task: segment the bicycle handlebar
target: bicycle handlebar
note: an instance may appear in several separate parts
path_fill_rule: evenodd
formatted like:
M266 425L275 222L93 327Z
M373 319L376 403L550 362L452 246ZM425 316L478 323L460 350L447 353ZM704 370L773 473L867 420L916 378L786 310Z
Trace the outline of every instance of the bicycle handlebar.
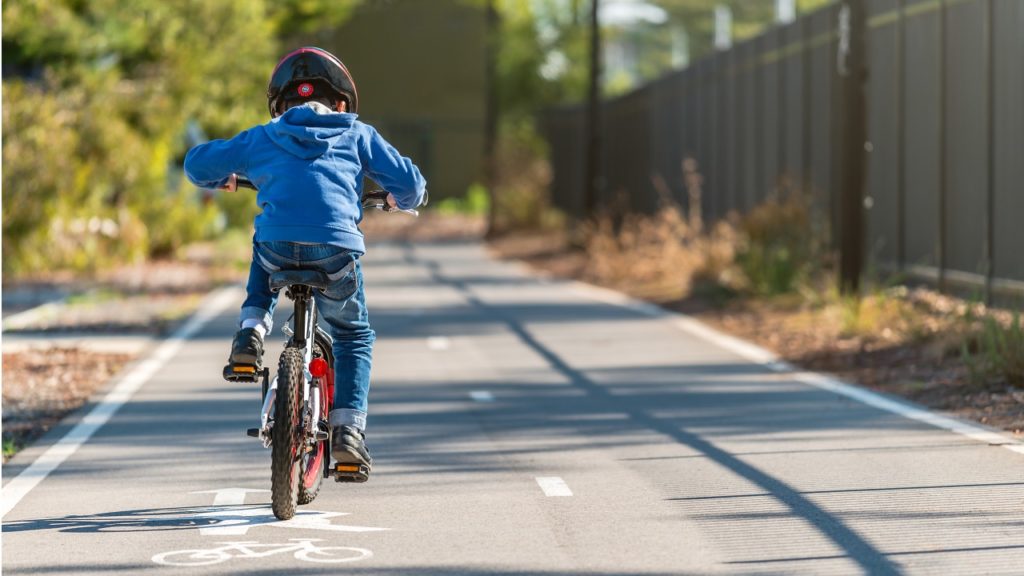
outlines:
M242 176L236 176L236 186L241 187L248 188L254 190L258 190L251 180Z
M387 198L389 194L386 190L380 189L365 192L362 197L361 202L364 209L377 209L386 212L401 212L415 216L419 216L418 210L412 209L401 209L397 207L390 207L387 202Z
M389 207L387 200L388 192L382 189L366 191L361 198L361 204L364 209L376 209L385 212L401 212L415 216L419 216L419 211L414 209L402 209ZM245 188L257 190L257 188L251 180L242 176L236 176L236 186L240 188Z

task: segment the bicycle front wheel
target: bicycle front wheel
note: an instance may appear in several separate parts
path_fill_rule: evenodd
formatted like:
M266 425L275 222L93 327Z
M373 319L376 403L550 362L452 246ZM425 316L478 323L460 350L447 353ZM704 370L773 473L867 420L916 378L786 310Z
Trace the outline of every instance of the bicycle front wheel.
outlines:
M300 458L303 435L300 415L304 373L303 358L301 349L289 347L284 350L279 361L274 424L271 431L272 443L271 481L272 487L272 509L275 516L282 520L288 520L295 516L300 476Z

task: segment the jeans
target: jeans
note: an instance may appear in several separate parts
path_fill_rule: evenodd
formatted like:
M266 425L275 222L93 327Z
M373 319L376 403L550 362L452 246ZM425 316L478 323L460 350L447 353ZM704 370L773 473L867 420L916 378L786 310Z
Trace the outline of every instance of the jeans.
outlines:
M249 319L257 319L266 327L268 335L273 325L273 314L279 294L271 291L269 285L269 273L281 269L311 269L334 275L352 263L350 271L334 281L324 292L316 291L314 296L321 324L334 339L333 352L335 359L335 390L330 420L331 426L348 425L363 430L366 425L373 344L376 336L369 324L361 268L358 259L361 254L338 246L274 241L254 243L253 261L247 285L247 297L241 309L240 324Z

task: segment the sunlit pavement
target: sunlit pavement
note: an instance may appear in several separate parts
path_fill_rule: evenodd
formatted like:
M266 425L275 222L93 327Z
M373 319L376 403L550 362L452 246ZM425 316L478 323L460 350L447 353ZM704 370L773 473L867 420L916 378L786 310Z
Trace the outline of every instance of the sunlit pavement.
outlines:
M371 319L378 332L368 440L377 464L369 484L324 486L319 498L289 523L275 522L268 509L269 453L243 432L257 423L258 391L219 380L242 294L178 348L113 417L17 503L4 518L3 569L5 574L194 573L566 574L1021 573L1024 562L1024 456L864 405L751 363L733 351L683 332L671 321L595 300L571 284L536 279L514 265L492 262L477 244L375 245L365 263ZM46 442L26 451L4 470L5 493L12 478L48 447ZM73 420L46 438L51 444L75 424ZM268 358L277 358L282 337L276 334Z

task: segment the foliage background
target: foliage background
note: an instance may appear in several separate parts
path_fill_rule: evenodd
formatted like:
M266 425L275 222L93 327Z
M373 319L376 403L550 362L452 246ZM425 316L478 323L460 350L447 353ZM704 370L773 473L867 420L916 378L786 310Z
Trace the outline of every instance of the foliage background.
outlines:
M109 263L168 253L225 225L224 212L229 223L248 222L254 208L249 197L225 200L223 213L214 205L222 200L200 194L180 176L180 161L188 146L187 129L221 138L264 119L262 102L267 74L280 52L281 38L339 24L358 1L228 0L213 2L166 2L159 0L14 0L3 3L3 271L17 275L58 269L93 270Z
M267 74L285 47L308 42L336 30L359 6L362 0L234 0L166 2L162 0L10 0L3 3L3 271L9 278L58 270L93 271L110 264L172 254L183 245L231 227L246 228L256 209L249 195L219 195L195 190L181 175L180 164L186 149L205 137L225 137L265 119L264 91ZM492 0L501 20L495 35L501 150L533 150L533 156L511 154L526 164L506 167L505 174L543 173L532 168L545 152L532 127L536 112L549 106L581 100L586 92L589 0ZM694 58L710 48L713 0L650 0L688 28ZM725 0L733 7L736 36L749 35L771 21L772 1ZM642 74L654 76L668 69L665 26L645 29L642 35L651 51ZM543 74L554 57L569 64ZM489 0L460 0L483 11ZM825 0L801 0L801 10ZM608 27L606 38L623 33ZM543 188L543 175L533 180Z

